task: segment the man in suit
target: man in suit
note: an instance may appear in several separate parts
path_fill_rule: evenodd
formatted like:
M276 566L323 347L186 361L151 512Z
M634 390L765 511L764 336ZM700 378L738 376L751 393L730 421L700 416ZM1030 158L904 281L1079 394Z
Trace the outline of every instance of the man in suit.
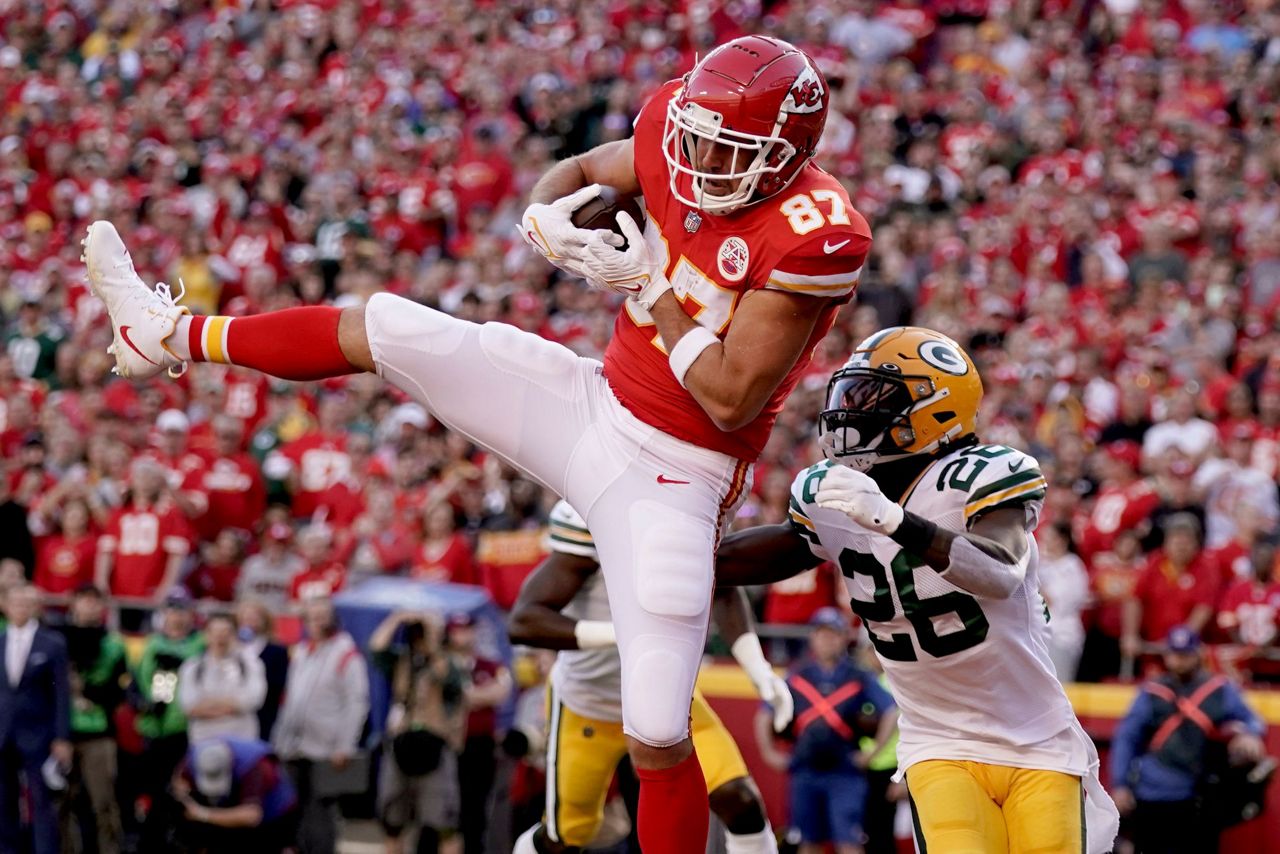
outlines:
M20 778L25 783L31 808L30 820L34 854L55 854L59 851L58 825L47 778L57 778L71 769L69 665L65 640L57 633L38 625L39 594L35 588L24 583L10 590L5 599L6 629L0 633L0 651L5 670L0 676L0 851L9 852L20 850Z

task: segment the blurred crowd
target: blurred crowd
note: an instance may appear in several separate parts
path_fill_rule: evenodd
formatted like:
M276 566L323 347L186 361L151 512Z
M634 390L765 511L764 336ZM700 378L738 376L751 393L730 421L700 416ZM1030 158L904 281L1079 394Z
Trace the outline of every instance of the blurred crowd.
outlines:
M383 573L484 586L505 607L538 557L550 496L369 375L300 386L206 364L176 380L134 384L110 376L110 328L85 283L79 241L91 219L110 218L126 238L143 279L167 281L193 311L234 315L325 302L351 306L384 288L470 319L511 322L596 357L604 350L618 304L550 267L515 238L526 190L553 161L625 135L644 98L718 43L746 32L777 33L811 52L829 80L834 100L818 161L845 183L876 239L860 287L779 420L736 526L785 520L790 476L818 457L813 427L828 377L858 341L881 326L908 321L947 332L971 350L987 385L981 436L1032 451L1052 485L1038 540L1062 679L1132 676L1172 626L1186 622L1210 642L1215 667L1256 682L1276 679L1280 575L1273 543L1280 521L1280 10L1266 0L835 0L650 3L643 0L520 0L516 2L12 0L0 4L0 330L0 583L30 579L55 603L92 584L115 600L122 630L146 633L167 596L258 604L274 613ZM758 594L766 622L800 624L842 596L840 576L825 566Z

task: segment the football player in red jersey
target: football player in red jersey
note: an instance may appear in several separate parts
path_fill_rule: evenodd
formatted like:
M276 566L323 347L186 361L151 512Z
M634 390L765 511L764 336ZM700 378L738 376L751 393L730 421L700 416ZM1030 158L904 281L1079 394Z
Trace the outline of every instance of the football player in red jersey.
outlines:
M736 39L710 53L683 79L665 84L640 112L632 140L610 142L556 165L534 186L523 235L555 265L628 297L602 364L508 324L472 324L389 294L377 294L362 308L307 307L238 318L190 316L161 284L153 292L137 276L126 248L109 222L94 222L84 244L90 285L112 316L117 372L136 378L183 371L190 360L239 364L290 380L311 380L361 371L376 372L432 411L444 424L517 465L564 498L586 518L601 556L623 664L624 728L641 783L638 829L643 848L673 854L703 851L709 817L705 784L688 736L690 702L710 611L714 544L742 498L774 418L856 284L870 245L869 229L838 182L811 163L828 111L830 89L810 58L786 42L755 36ZM601 192L601 184L645 197L644 229L624 217L625 249L618 235L575 228L572 213Z

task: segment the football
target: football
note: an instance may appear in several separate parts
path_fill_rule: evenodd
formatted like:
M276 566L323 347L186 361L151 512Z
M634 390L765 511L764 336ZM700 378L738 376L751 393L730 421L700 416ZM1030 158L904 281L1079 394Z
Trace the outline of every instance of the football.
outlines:
M599 196L590 200L574 212L572 220L575 227L592 230L608 230L621 236L622 234L616 220L616 214L620 211L628 213L641 229L644 230L644 220L640 205L641 196L629 196L620 194L615 188L604 186ZM624 250L628 247L625 241L620 248Z

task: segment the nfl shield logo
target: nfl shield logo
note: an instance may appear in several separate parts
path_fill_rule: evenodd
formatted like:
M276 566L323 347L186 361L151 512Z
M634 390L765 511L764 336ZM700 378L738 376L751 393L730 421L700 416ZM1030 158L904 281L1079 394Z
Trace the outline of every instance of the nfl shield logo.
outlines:
M684 227L688 233L694 233L699 229L702 221L700 214L696 211L689 211L684 221Z

